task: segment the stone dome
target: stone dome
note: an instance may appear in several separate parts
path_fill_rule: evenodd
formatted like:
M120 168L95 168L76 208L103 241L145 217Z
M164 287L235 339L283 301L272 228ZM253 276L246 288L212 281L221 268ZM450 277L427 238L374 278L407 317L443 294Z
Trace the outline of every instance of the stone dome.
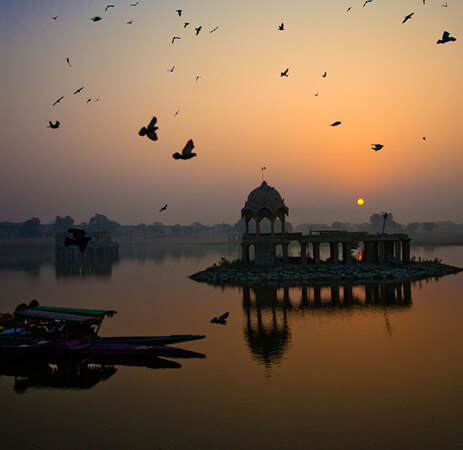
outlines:
M269 210L274 217L280 216L285 214L288 215L288 209L284 203L284 201L278 191L274 187L270 186L264 181L259 187L250 192L250 193L244 207L241 211L242 218L246 215L246 213L257 216L260 210L264 209Z

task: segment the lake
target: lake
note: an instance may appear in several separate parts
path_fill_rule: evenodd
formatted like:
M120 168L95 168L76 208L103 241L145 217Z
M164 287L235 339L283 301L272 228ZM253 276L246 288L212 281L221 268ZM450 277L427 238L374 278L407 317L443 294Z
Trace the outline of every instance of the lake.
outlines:
M176 359L182 368L156 368L121 366L95 368L93 373L59 373L59 368L51 364L51 371L27 376L5 366L0 377L1 448L78 449L146 449L269 449L463 448L463 354L461 346L463 339L463 277L461 273L436 280L370 286L306 288L220 288L191 281L187 276L218 261L220 257L235 258L238 251L227 246L164 246L148 244L121 247L119 261L91 267L84 272L71 268L55 267L53 249L34 248L2 249L0 256L0 312L11 312L20 303L37 299L43 305L113 309L119 313L104 320L100 335L206 334L206 339L183 343L176 346L205 354L206 358ZM412 255L424 258L442 257L442 262L463 267L463 247L412 247ZM210 319L229 310L227 325L211 324Z

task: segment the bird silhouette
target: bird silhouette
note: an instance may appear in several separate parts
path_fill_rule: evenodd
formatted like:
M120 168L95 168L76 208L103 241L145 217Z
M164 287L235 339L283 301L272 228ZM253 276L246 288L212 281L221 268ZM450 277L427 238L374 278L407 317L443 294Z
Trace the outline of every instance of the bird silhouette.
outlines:
M313 95L317 97L319 94L318 92Z
M373 1L374 0L366 0L364 4L363 5L364 8L368 2L369 3Z
M325 73L321 76L324 78L326 78L327 74L327 72L323 72Z
M62 96L56 100L53 104L52 106L54 106L61 101L64 97L65 96Z
M184 28L186 28L190 23L189 22L185 22L184 24Z
M187 160L197 156L197 154L192 152L193 148L194 148L194 144L192 139L190 139L186 144L184 148L183 149L181 155L178 151L171 156L175 159L178 159Z
M126 24L132 24L134 21L134 19L130 19L132 20L126 22Z
M91 102L92 98L88 98L90 99L87 99L86 103L87 103Z
M455 41L456 41L456 38L451 36L450 35L448 31L444 31L442 37L442 38L437 41L437 44L444 44L448 42Z
M166 210L168 205L166 204L158 211L161 212Z
M282 72L281 72L280 76L283 77L288 77L288 74L289 68L286 68L286 70Z
M181 39L181 37L174 36L172 39L171 43L173 44L176 39Z
M217 25L216 27L209 31L209 33L212 33L216 31L219 27Z
M74 92L73 95L74 95L81 92L84 88L83 86L81 87Z
M202 26L198 26L200 27L195 28L196 34L196 36L199 34L202 29Z
M175 11L177 12L179 17L182 15L182 11L183 10L179 9Z
M411 19L414 14L414 12L411 13L404 17L403 22L402 20L402 24L406 22L410 19Z
M167 69L167 71L172 72L174 71L175 67L174 65L171 69Z
M423 136L422 140L423 139L425 141L426 141L426 137Z
M139 1L135 2L137 3L131 4L129 5L131 6L137 6L139 3Z
M371 149L375 150L373 151L378 151L382 149L385 146L381 144L372 144Z
M227 312L218 317L214 317L210 322L211 323L226 325L226 319L228 318L229 314L229 312Z
M158 138L156 132L159 129L155 125L157 121L157 117L153 117L147 127L142 127L139 132L140 137L141 136L146 136L153 141L156 141Z
M66 60L67 64L68 62L69 67L72 67L70 62L70 58L67 57Z
M94 22L100 21L103 19L99 16L95 16L89 19L92 20Z
M47 127L52 129L56 129L59 128L60 124L59 120L58 122L57 120L54 124L50 121L49 120L49 125Z
M448 7L447 0L443 5L442 3L442 7Z
M337 122L333 122L330 126L334 127L339 125L342 123L339 121L335 121Z
M57 20L59 16L53 16L52 18L53 20Z
M180 111L181 110L177 110L174 114L173 118L174 117L176 117Z
M105 9L105 13L109 8L114 8L114 5L110 4L108 4Z
M280 31L284 31L285 30L283 21L278 27L279 32Z
M347 11L345 12L349 12L352 8L353 7L348 7Z
M195 82L196 81L197 82L200 77L201 79L201 76L196 76Z
M81 229L70 228L70 229L66 230L73 235L73 238L65 237L64 244L65 248L70 246L75 245L79 247L81 252L85 252L89 241L93 239L90 237L85 237L86 233L85 230Z

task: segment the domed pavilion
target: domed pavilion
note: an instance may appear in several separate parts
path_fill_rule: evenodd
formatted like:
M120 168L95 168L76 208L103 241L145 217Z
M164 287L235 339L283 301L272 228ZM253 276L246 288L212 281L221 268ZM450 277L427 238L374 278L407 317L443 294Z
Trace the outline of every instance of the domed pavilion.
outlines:
M261 185L250 192L244 206L241 210L241 216L245 222L245 231L242 237L242 260L245 264L250 262L250 249L254 248L254 264L259 265L274 265L281 262L286 265L289 261L289 245L294 244L300 246L300 257L290 258L293 263L296 258L302 264L312 263L320 265L320 245L329 246L329 255L328 262L349 264L353 262L352 250L359 247L362 249L362 262L383 264L392 258L400 262L410 262L410 238L404 234L370 234L366 232L350 232L343 230L309 230L309 234L286 232L286 220L289 210L279 192L273 187L263 181ZM276 255L280 245L283 257L280 261ZM265 219L267 227L262 227L261 222Z

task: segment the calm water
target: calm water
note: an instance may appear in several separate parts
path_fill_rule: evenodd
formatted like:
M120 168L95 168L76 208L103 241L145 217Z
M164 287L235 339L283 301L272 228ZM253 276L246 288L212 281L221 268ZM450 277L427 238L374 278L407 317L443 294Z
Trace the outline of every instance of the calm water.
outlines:
M463 448L463 353L460 346L463 339L463 274L421 283L333 289L258 289L218 288L190 281L186 276L217 261L222 256L235 256L228 247L170 247L140 246L121 249L119 263L91 267L83 275L70 268L54 268L53 251L29 249L1 251L0 260L0 312L12 311L21 302L37 298L41 304L116 309L119 314L103 323L101 335L154 335L178 333L207 334L207 339L177 345L207 355L206 359L178 359L183 367L175 369L117 366L93 373L91 379L75 376L0 376L0 436L2 448L78 449L89 448L223 449L268 448L314 449L323 448ZM463 266L463 247L413 248L413 254L427 258L441 257L444 262ZM227 326L209 324L211 318L230 310Z

